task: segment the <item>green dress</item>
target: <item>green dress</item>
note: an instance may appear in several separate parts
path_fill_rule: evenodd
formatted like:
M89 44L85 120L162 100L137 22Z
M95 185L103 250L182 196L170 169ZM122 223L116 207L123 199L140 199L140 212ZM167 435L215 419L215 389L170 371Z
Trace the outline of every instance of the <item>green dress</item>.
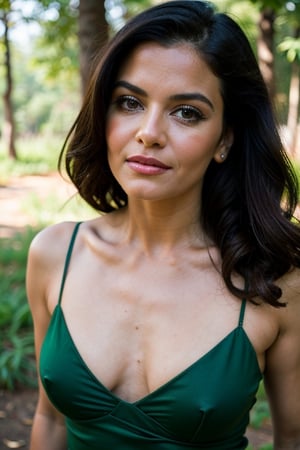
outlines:
M40 361L40 377L49 398L58 410L65 415L69 450L177 450L192 449L227 450L244 450L247 446L245 431L249 421L249 412L255 401L255 397L261 377L255 351L243 328L243 321L246 302L242 301L238 326L202 357L156 390L138 401L131 403L123 400L111 392L94 375L87 366L78 351L69 332L60 303L72 250L79 224L76 225L72 238L66 260L58 303L55 309L41 350Z

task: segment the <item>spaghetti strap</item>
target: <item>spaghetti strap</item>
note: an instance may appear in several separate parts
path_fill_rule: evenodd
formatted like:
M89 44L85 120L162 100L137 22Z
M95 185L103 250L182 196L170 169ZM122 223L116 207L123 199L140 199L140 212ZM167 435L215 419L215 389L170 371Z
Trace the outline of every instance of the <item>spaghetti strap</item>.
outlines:
M245 297L242 301L240 312L239 321L238 325L239 327L243 327L244 318L246 306L246 301Z
M246 303L247 301L244 297L242 300L242 304L241 306L239 320L238 325L239 327L243 327L245 311L246 307ZM246 277L245 282L245 290L247 294L248 292L248 281Z
M73 231L68 249L66 257L65 262L62 279L60 289L58 301L58 305L59 304L61 303L62 295L64 287L68 269L75 241L79 227L81 223L82 222L78 222L75 226Z

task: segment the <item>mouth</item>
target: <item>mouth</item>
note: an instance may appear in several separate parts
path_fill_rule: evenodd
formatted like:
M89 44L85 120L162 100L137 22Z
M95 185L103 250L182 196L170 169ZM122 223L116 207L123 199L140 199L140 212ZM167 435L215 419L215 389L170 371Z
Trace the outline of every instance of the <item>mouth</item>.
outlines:
M155 175L161 175L167 172L171 167L152 157L146 157L142 155L135 155L128 158L126 161L131 170L140 175L144 175L148 176Z
M133 156L127 159L127 162L131 163L135 163L146 166L150 166L160 168L166 170L170 169L171 167L166 165L159 160L158 160L155 158L150 157L146 157L142 155L135 155L137 156Z

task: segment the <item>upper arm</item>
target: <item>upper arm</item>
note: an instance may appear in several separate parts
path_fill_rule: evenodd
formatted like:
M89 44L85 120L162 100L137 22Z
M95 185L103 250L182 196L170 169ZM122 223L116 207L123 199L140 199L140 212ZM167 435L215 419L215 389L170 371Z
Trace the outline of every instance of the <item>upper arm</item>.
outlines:
M28 254L26 280L26 288L28 301L33 319L35 348L37 365L37 370L39 367L39 357L42 344L50 322L52 312L58 299L57 293L59 288L59 284L63 268L64 260L67 249L68 242L64 242L69 234L66 231L66 227L70 228L70 224L60 224L46 229L39 233L32 241ZM40 382L39 383L39 399L37 409L37 414L41 414L61 423L63 419L62 417L50 402Z
M298 269L287 276L282 286L284 294L284 299L288 303L286 308L282 308L278 313L280 325L280 331L276 340L267 353L266 360L265 385L270 404L274 429L275 449L300 449L300 274Z

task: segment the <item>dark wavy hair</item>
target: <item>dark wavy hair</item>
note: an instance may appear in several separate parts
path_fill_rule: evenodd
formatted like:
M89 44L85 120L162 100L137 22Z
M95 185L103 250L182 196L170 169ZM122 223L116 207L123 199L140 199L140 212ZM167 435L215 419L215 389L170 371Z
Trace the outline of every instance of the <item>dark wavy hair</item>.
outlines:
M224 126L233 129L234 141L226 161L221 165L212 160L204 178L201 215L200 220L206 233L219 248L222 258L222 275L229 291L238 297L256 301L258 297L274 306L283 306L281 289L276 285L276 280L292 268L300 266L300 224L293 216L298 200L299 188L296 176L282 146L268 93L249 42L240 27L227 15L216 12L211 4L201 1L175 0L150 8L130 20L112 39L101 53L80 112L66 139L59 160L60 169L64 158L67 173L83 198L99 212L109 212L127 205L127 195L112 174L107 160L106 117L115 81L122 64L140 43L155 42L167 47L183 43L189 43L206 62L214 74L219 77L224 105ZM241 275L247 282L247 288L238 288L233 281L233 273Z

